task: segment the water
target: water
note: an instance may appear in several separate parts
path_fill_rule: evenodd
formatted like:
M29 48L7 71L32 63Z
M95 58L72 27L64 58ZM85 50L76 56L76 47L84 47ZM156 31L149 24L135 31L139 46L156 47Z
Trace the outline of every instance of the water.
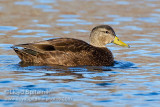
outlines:
M61 107L66 106L91 107L115 107L119 106L130 107L159 107L160 101L160 61L160 40L159 36L160 32L159 28L160 26L160 2L157 0L143 0L139 1L135 0L125 0L121 1L117 0L84 0L86 1L78 0L19 0L21 1L0 0L0 7L0 55L0 106L50 106ZM88 42L89 41L88 37L92 28L101 24L108 24L112 26L119 38L131 46L131 48L124 48L111 44L105 45L113 52L115 59L115 64L113 67L99 66L101 67L91 66L66 67L60 66L47 66L28 64L19 63L20 61L16 54L10 47L14 44L33 42L52 38L67 37L81 39Z

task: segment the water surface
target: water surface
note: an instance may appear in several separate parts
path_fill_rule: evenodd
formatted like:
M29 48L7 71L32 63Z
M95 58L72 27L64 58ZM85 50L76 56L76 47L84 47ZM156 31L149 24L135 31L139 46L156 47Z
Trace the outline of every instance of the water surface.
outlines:
M159 36L160 32L159 28L160 26L160 2L157 0L143 0L139 1L135 0L125 0L121 1L117 0L84 0L14 0L1 0L0 3L0 61L0 106L54 106L61 107L65 106L103 107L124 106L143 107L159 107L160 101L160 61L160 40ZM114 28L116 33L119 38L131 46L131 48L125 48L117 46L113 44L105 45L113 52L115 59L115 64L113 67L99 66L101 67L91 66L66 67L60 66L53 66L31 65L19 63L20 61L16 54L10 47L14 44L33 42L50 39L51 38L68 37L81 39L87 42L89 41L89 34L92 28L101 24L109 24Z

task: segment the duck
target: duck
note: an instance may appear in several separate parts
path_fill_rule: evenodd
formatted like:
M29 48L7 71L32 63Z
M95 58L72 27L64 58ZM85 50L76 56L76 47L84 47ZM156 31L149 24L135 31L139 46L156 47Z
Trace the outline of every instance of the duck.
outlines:
M115 32L111 26L107 25L98 25L92 29L89 38L89 43L85 42L85 41L73 38L59 38L36 42L32 43L20 44L12 46L13 49L21 60L21 62L27 63L31 63L49 65L69 66L113 66L114 64L114 58L112 53L106 46L106 44L113 43L120 46L129 48L130 46L123 42L116 36Z

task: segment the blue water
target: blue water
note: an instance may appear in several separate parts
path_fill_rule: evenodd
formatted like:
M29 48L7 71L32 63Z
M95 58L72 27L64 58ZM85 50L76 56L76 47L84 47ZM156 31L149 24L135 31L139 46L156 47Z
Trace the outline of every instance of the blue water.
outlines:
M107 89L107 87L119 85L118 83L114 83L115 79L114 75L122 75L127 73L117 71L120 70L130 69L135 70L139 68L137 67L136 67L134 63L125 61L115 61L115 65L110 67L104 66L84 66L74 67L52 66L48 66L17 63L19 61L17 56L13 55L2 55L1 54L0 59L1 57L0 64L4 64L3 65L0 69L1 72L10 72L5 79L1 79L0 84L7 84L0 87L10 88L10 85L14 85L14 84L19 87L16 87L12 88L9 90L4 90L4 95L5 93L6 97L13 98L12 100L8 100L8 98L4 99L1 99L1 102L5 104L11 104L12 102L13 106L16 102L21 102L22 98L29 98L35 97L35 95L34 91L41 92L48 92L50 96L48 96L48 94L37 95L41 98L45 97L49 100L53 98L59 97L60 99L65 98L66 98L67 102L72 102L74 99L75 101L80 99L83 100L83 96L89 94L88 98L89 97L91 101L94 101L94 97L90 96L90 94L99 93L99 98L108 97L103 95L104 92L110 94L107 92L105 92L105 86ZM106 101L100 100L95 102L95 104L97 103L104 102L108 102L108 100ZM33 92L33 96L31 97L30 93L27 94L27 91ZM16 76L18 80L13 80L15 79L10 77L15 76ZM60 89L62 92L56 95L53 94L60 91ZM66 101L54 101L57 102L63 103ZM64 90L70 90L75 91L73 92L67 91ZM82 93L77 91L83 91L81 90L85 91ZM93 88L93 90L88 90L91 88ZM58 83L56 85L54 81ZM33 82L28 82L31 80ZM38 82L38 84L35 83ZM88 86L89 89L87 89ZM23 92L26 91L25 93ZM35 101L30 101L33 102Z
M159 107L160 99L160 51L160 40L159 36L160 32L159 28L160 26L160 5L158 0L145 0L137 1L101 0L97 1L89 0L84 1L80 0L24 0L20 1L14 0L15 1L5 0L5 2L0 1L0 12L2 16L0 19L1 20L0 31L0 106L46 106L63 107L67 106L84 107L115 107L119 106L126 107ZM10 47L14 44L27 43L55 38L66 37L81 39L88 42L89 34L92 28L100 24L109 24L114 28L117 35L120 39L131 46L131 48L125 48L110 44L105 45L112 51L115 59L114 66L79 66L75 67L53 66L46 66L38 64L22 63L14 51Z

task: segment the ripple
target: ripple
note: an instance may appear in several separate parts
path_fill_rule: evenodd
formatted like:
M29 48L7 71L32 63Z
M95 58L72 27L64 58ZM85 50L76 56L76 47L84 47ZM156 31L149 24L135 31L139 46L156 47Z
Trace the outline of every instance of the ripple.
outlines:
M0 83L11 83L13 81L9 81L8 80L4 81L0 81Z
M11 37L22 38L35 37L33 38L37 37L50 36L54 36L52 34L44 33L38 33L34 35L14 35Z
M59 10L55 9L43 9L43 12L59 12Z
M74 26L74 24L68 23L58 23L55 25L62 26Z
M0 33L0 35L7 35L4 33Z
M3 11L3 7L0 6L0 11Z
M25 85L27 86L22 86L26 88L32 88L36 86L34 85Z
M59 16L65 18L63 19L59 19L55 21L60 22L75 22L80 25L89 25L94 24L92 22L88 22L84 20L78 19L76 19L80 16L76 15L61 15ZM59 23L58 25L63 26L67 26L64 24ZM71 25L66 25L69 26L74 26L70 24Z
M81 32L89 32L91 31L81 29L78 29L74 31Z
M42 3L56 3L56 0L36 0L37 2Z
M113 100L99 100L101 101L96 101L99 102L104 103L109 102L113 102Z
M81 73L83 73L81 71L86 72L88 70L86 68L80 67L69 67L69 70L72 71L76 71L77 74L80 70L80 74Z
M121 23L119 22L114 21L112 22L104 22L104 24L115 25L119 25Z
M156 13L152 13L151 16L160 17L160 14Z
M95 85L104 86L115 85L115 83L99 83Z
M155 57L158 56L160 56L160 53L152 53L148 54L151 55Z
M83 22L85 21L80 19L76 19L72 18L74 19L58 19L57 22Z
M18 63L17 60L14 60L18 58L17 56L13 55L0 55L0 64L9 64ZM12 71L11 69L13 68L10 69L10 66L9 68L5 66L2 67L0 67L0 71L2 71L7 70L5 71L11 70ZM14 66L15 68L15 65Z
M39 30L27 29L23 29L25 30L20 30L17 32L22 33L26 33L39 32L48 32L45 30Z
M61 1L70 2L74 0L72 0L63 0Z
M11 37L20 38L24 38L35 37L33 38L38 37L40 36L32 35L14 35Z
M148 0L146 1L151 1L151 2L155 1L159 1L157 0Z
M149 93L143 93L135 94L133 95L142 96L151 96L160 95L160 92L153 92Z
M157 5L158 4L154 4L150 3L151 4L147 4L147 6L152 7L156 7Z
M45 36L54 36L52 34L44 33L37 33L36 35L40 37Z
M39 20L32 20L32 22L36 22L35 23L39 22Z
M151 35L143 34L132 34L135 36L141 36L145 38L146 37L154 37L156 36L149 34Z
M41 27L45 27L46 28L47 27L51 27L51 25L43 24L38 24L34 25L29 25L32 26Z
M126 27L122 27L119 29L124 29L133 30L142 31L143 29L139 27L135 26L124 26Z
M64 15L60 15L59 17L68 18L76 18L81 17L79 15L67 14L62 14Z
M17 27L9 26L0 26L0 31L9 31L19 29Z
M58 12L60 10L54 9L53 8L53 7L49 5L34 5L33 8L35 8L42 9L44 13L45 12Z
M69 31L63 31L63 33L68 34L71 32Z
M137 20L149 23L157 23L158 22L156 18L152 17L140 17L142 18L138 18Z
M58 37L46 37L48 38L43 38L43 40L55 39L60 38Z
M0 44L0 48L7 50L9 50L12 45L13 44Z
M160 9L155 9L156 12L160 12Z
M126 1L117 1L116 4L125 5L129 5L130 3Z
M52 7L53 6L45 5L35 5L32 7L36 8L45 9L51 9Z
M138 68L133 66L135 65L135 64L131 62L127 61L114 61L114 65L113 68L119 68L123 69L132 68Z
M84 21L86 22L79 22L76 24L83 25L92 25L94 23L90 22Z
M112 0L100 0L103 1L114 1Z
M107 17L116 18L121 17L118 15L114 15L110 14L108 15L107 16Z
M125 54L137 54L142 55L150 52L152 51L142 50L137 50L135 51L129 52L125 52Z
M160 100L158 99L150 99L148 100L144 100L147 101L158 101L159 103Z
M114 19L114 21L118 21L123 22L133 21L133 18L131 17L118 17Z
M100 16L94 16L95 19L104 19L104 17Z
M13 4L17 5L33 5L33 2L29 1L18 1Z

